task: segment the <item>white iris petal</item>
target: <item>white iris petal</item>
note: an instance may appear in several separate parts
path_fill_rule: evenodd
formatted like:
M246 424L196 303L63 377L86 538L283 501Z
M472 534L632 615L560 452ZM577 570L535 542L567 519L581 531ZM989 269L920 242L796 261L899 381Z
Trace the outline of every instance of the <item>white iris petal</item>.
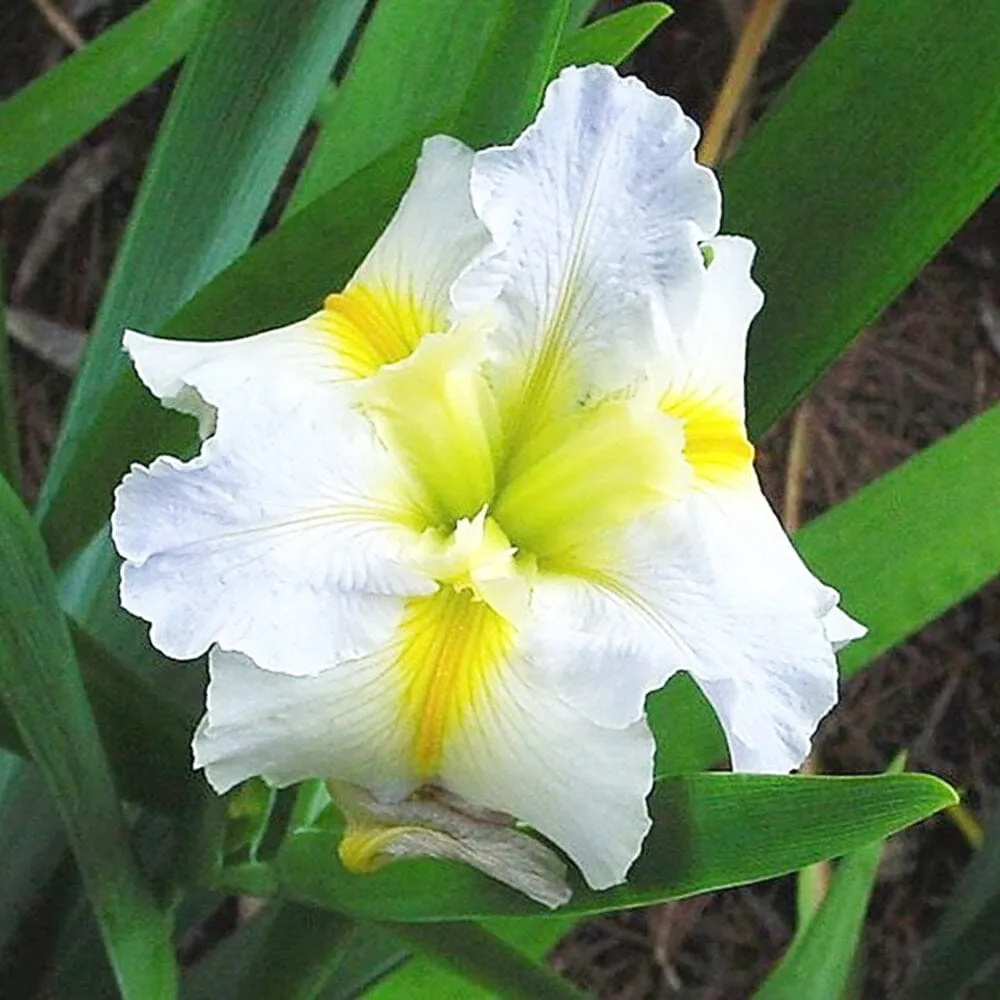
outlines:
M206 442L191 463L167 457L131 472L118 491L113 524L126 607L151 621L153 643L181 659L212 648L207 713L195 737L196 764L220 792L256 774L279 786L314 777L329 781L350 820L340 856L353 870L368 871L390 858L422 853L466 861L552 906L566 898L558 858L512 823L525 822L564 851L595 889L623 882L648 830L654 743L644 715L644 698L680 669L691 673L717 710L737 769L786 771L802 762L815 726L837 697L834 649L862 632L798 558L759 491L744 423L744 358L747 329L763 298L750 276L752 243L716 234L721 206L715 178L693 160L697 130L674 103L604 67L566 70L548 90L540 117L513 145L473 154L451 139L430 139L399 213L353 279L315 315L289 327L225 344L182 344L129 334L125 342L144 381L165 403L198 416Z

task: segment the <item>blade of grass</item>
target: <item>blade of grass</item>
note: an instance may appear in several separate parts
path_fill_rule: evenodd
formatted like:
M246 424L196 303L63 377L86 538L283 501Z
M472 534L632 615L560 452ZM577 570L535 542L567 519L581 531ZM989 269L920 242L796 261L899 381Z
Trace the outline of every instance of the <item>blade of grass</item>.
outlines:
M9 345L5 319L3 273L0 269L0 474L17 490L20 486L20 462L16 416L9 351Z
M250 921L243 924L189 971L182 982L182 1000L250 1000L252 996L333 1000L358 996L368 984L406 958L399 944L379 927L357 925L336 913L276 900Z
M7 194L49 161L99 124L178 61L192 44L208 0L152 0L113 26L0 105L0 198Z
M877 842L855 852L840 863L834 874L826 897L801 936L797 936L787 953L754 996L754 1000L798 1000L807 996L811 1000L840 1000L849 981L883 847L882 842Z
M127 366L119 345L124 325L155 331L197 290L241 254L251 240L324 83L363 6L363 0L215 0L206 14L202 35L187 60L163 124L72 393L37 511L52 558L58 563L82 545L110 510L110 494L93 486L94 469L86 443L89 434L106 419L102 405Z
M778 418L866 324L875 318L1000 181L1000 60L995 58L995 40L1000 34L1000 4L959 5L917 0L904 4L857 0L781 94L772 109L722 172L727 231L746 233L760 245L756 273L769 298L749 343L748 413L754 438Z
M294 213L415 134L423 136L441 130L473 144L503 141L526 122L545 83L565 21L566 0L438 0L432 6L419 0L383 0L376 6L349 71L330 108L288 209ZM461 53L461 57L441 57L443 53Z
M846 857L837 868L822 899L808 899L806 907L802 905L801 881L808 870L799 872L800 894L797 930L792 942L776 969L771 972L760 989L754 995L754 1000L797 1000L806 996L812 1000L842 1000L856 966L856 956L868 907L884 845L883 841L877 841ZM902 773L906 762L906 754L898 754L886 773Z
M457 922L446 926L422 923L397 923L388 925L389 930L440 965L453 971L463 978L509 1000L582 1000L582 994L551 970L525 956L518 950L475 923Z
M935 1000L946 997L980 996L984 998L996 995L997 956L1000 951L1000 812L994 812L988 825L984 846L968 863L957 882L938 926L929 944L924 958L900 995L908 1000ZM964 992L975 982L983 993Z
M868 635L839 653L843 673L849 676L994 578L1000 564L1000 521L994 502L1000 491L1000 467L995 460L1000 443L1000 406L996 406L800 529L795 538L802 555L819 576L844 593L848 610L869 627Z
M110 771L84 691L70 636L57 602L54 582L47 564L44 547L31 518L4 481L0 479L0 548L5 554L4 574L0 578L0 694L15 720L21 737L39 768L62 819L95 912L122 994L128 1000L166 1000L174 995L176 973L166 920L143 885L132 859Z
M624 61L661 24L674 12L665 3L647 2L617 11L584 27L565 32L556 57L558 67L573 65L581 66L596 62L617 65Z
M450 967L440 964L426 955L418 954L365 993L366 1000L408 1000L413 997L433 997L437 1000L490 1000L504 995L489 987L476 986ZM482 922L482 926L524 956L539 962L570 931L577 921L576 917L549 917L540 919L524 918L501 918ZM333 996L322 1000L340 1000Z
M954 792L937 779L924 775L884 775L844 778L710 773L658 779L649 803L654 824L626 884L598 894L571 874L574 896L558 915L598 913L650 904L779 875L819 861L849 853L956 802ZM281 889L302 902L333 908L371 919L417 921L480 919L521 914L539 916L540 906L471 869L427 861L405 862L362 877L345 872L335 861L338 831L326 828L293 832L278 855L277 866ZM239 871L221 873L224 884L239 889ZM261 872L251 871L259 885Z

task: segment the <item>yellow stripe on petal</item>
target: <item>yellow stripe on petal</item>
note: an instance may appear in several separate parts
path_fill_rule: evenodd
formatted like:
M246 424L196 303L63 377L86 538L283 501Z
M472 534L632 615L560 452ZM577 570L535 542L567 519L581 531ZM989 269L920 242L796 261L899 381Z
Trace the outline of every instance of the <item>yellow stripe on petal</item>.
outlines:
M443 587L433 595L409 599L400 628L400 650L397 663L402 674L403 716L412 724L414 735L414 760L417 776L424 781L436 775L444 748L451 734L467 723L470 713L510 653L514 632L513 626L490 607L467 592Z
M714 485L736 485L751 473L755 450L747 437L743 419L731 406L710 397L667 393L660 401L662 411L682 421L684 436L684 455L691 466L697 482Z
M323 309L315 316L316 323L333 339L335 348L345 368L358 379L373 375L380 367L409 357L425 333L445 329L447 319L418 301L414 294L384 287L372 287L353 283L343 292L326 296Z

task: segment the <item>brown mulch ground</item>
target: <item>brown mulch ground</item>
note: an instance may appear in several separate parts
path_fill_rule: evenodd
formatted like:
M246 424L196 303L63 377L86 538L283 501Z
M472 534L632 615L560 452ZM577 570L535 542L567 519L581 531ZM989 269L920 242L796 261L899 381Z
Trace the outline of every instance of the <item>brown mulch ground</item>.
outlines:
M823 379L811 397L812 414L802 484L804 518L815 515L1000 399L1000 361L986 334L1000 272L1000 201L988 204ZM900 747L909 749L911 768L936 772L967 791L972 809L994 805L1000 765L1000 587L991 585L847 684L842 703L822 728L817 749L823 768L832 772L880 771ZM0 205L0 250L14 305L83 330L91 323L171 82L155 86ZM615 1000L676 997L711 1000L746 998L786 946L794 924L794 888L788 879L595 921L583 926L558 948L552 961L580 984ZM915 963L970 849L954 827L940 817L895 839L886 854L865 934L863 997L894 997ZM658 90L674 94L694 116L704 121L727 64L732 37L726 13L742 6L732 0L675 0L676 15L636 57L633 68ZM42 477L69 382L67 376L15 345L12 352L25 479L31 494ZM762 63L748 124L832 25L846 4L840 0L794 0ZM0 11L0 98L10 94L66 52L28 0L6 0ZM786 486L789 421L774 430L761 448L760 471L769 494L780 509ZM118 0L63 0L87 38L136 4ZM72 207L82 177L99 178L100 194L78 207L78 218L56 229L49 247L40 234L51 227L53 202Z

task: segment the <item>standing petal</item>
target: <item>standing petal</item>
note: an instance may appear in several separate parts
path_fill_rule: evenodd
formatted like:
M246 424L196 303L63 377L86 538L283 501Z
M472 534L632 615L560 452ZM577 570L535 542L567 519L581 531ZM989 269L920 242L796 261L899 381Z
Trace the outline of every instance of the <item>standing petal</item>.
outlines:
M755 250L751 241L736 237L718 237L704 244L708 259L701 298L690 324L676 329L663 317L659 323L658 361L653 365L651 378L661 386L661 409L682 423L685 441L684 450L697 486L739 486L752 482L752 461L754 453L745 430L744 380L747 330L753 318L759 310L764 299L750 272Z
M458 307L469 311L499 296L497 329L493 337L497 379L515 439L555 402L575 401L629 384L650 360L655 342L650 310L654 300L673 325L684 325L696 305L704 267L697 242L716 232L720 199L714 176L694 161L697 127L672 100L654 95L634 79L621 80L609 67L567 68L549 88L539 117L513 145L477 153L472 170L472 202L492 235L494 248L460 278L452 293Z
M668 397L679 399L694 397L711 400L734 415L743 418L746 345L750 324L763 305L763 294L750 274L756 251L753 242L742 237L718 236L701 244L707 259L699 303L688 324L677 326L665 319L660 323L656 370L667 387Z
M360 286L376 292L380 290L411 299L419 313L429 318L427 330L443 331L450 324L452 309L449 293L454 280L488 242L488 232L473 210L469 186L474 152L456 139L437 135L425 141L414 178L393 218L348 285L347 293Z
M468 184L473 152L453 138L441 136L426 140L414 179L391 222L343 292L327 296L323 310L312 319L331 335L350 375L361 378L374 374L381 366L407 358L427 333L447 330L453 316L448 291L459 274L487 243L487 232L472 210Z

